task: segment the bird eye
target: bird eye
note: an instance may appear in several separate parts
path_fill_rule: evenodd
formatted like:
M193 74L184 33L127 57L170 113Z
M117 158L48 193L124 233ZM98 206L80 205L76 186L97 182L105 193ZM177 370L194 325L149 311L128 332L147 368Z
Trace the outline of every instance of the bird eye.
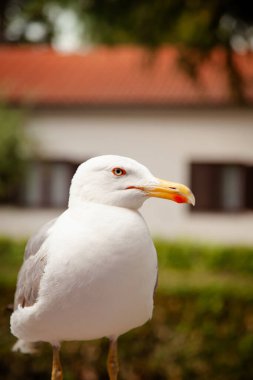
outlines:
M126 175L126 171L124 169L120 168L116 167L118 168L114 168L112 171L113 174L117 176L121 176Z

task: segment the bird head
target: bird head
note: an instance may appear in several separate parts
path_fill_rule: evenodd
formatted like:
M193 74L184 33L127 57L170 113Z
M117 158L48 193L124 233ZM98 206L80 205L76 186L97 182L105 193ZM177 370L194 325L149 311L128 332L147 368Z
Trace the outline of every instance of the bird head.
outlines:
M92 202L134 209L138 209L147 198L154 197L167 199L179 203L189 203L194 205L195 201L194 196L189 188L181 184L167 181L156 178L151 173L145 166L132 159L124 157L111 155L105 155L92 158L80 165L73 177L70 189L70 205L75 200Z

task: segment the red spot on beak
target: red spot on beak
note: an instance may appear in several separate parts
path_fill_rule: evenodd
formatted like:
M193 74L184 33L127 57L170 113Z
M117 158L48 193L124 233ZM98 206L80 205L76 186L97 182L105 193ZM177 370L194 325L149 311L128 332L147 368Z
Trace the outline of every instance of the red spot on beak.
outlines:
M187 198L183 196L179 195L175 195L173 200L177 203L185 203L187 202Z

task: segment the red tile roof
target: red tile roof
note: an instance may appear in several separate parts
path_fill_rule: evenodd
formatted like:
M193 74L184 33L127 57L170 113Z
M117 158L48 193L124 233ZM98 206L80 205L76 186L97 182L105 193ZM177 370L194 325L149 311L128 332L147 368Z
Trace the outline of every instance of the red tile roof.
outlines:
M60 54L46 47L34 47L22 46L18 47L6 46L0 46L0 94L6 97L9 102L16 103L28 103L38 105L64 105L140 106L201 106L230 105L234 103L234 98L229 85L229 78L225 64L225 55L223 49L215 49L209 58L200 65L198 80L194 81L178 64L179 53L174 47L161 48L152 59L143 49L136 47L121 47L113 48L99 47L82 54ZM245 55L234 55L234 59L243 79L246 98L249 103L253 104L253 53Z

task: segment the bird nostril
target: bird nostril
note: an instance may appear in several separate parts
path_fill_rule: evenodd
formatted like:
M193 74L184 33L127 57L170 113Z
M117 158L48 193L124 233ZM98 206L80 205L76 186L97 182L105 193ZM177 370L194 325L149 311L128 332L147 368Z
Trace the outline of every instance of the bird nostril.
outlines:
M169 189L176 190L176 187L169 187Z

